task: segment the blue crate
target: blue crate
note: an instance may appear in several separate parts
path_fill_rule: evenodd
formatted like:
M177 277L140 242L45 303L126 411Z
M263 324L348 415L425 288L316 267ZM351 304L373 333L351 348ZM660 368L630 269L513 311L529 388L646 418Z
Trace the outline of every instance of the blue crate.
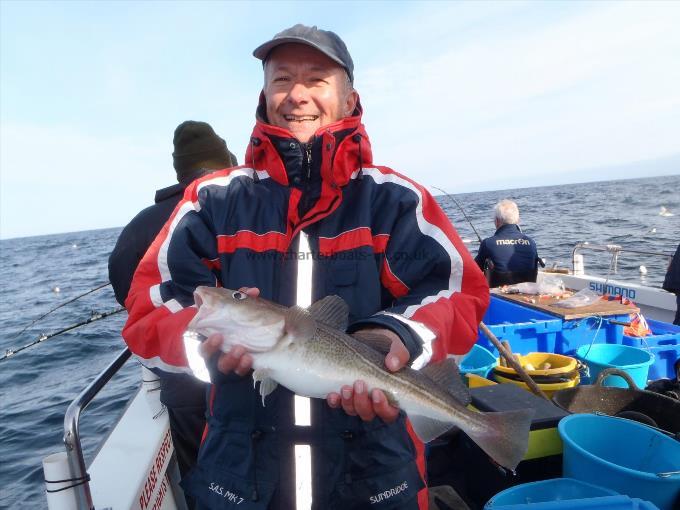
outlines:
M629 314L621 314L605 317L595 316L579 319L564 320L556 344L557 350L553 352L560 354L573 354L577 349L583 345L589 345L593 343L598 343L621 344L623 340L623 325L610 322L627 323L630 319Z
M624 323L629 321L629 315L625 314L603 317L596 316L578 319L565 320L558 316L492 295L490 304L483 321L498 338L509 342L513 351L523 355L532 352L549 352L559 354L573 355L578 347L594 343L622 344L623 339L623 326L610 321ZM498 352L480 330L477 343L498 355Z
M562 328L562 320L550 314L539 311L532 308L523 306L495 296L491 296L491 300L483 321L500 341L507 340L515 353L526 354L530 352L555 352L558 335ZM498 356L498 351L480 330L477 343Z
M647 319L647 322L653 334L645 337L634 337L623 334L623 344L649 350L655 356L655 360L649 371L649 379L654 380L662 378L674 378L675 374L674 365L680 357L680 327L672 324L654 320Z

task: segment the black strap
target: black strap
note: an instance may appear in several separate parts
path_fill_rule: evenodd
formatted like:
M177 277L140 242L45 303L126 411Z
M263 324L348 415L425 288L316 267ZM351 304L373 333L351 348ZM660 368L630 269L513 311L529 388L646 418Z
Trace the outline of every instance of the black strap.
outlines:
M78 482L71 485L62 488L56 489L46 489L46 493L54 493L59 492L76 487L77 486L87 483L91 480L89 473L88 473L83 477L77 478L73 478L61 480L49 480L45 479L44 482L47 483L57 483L74 482Z

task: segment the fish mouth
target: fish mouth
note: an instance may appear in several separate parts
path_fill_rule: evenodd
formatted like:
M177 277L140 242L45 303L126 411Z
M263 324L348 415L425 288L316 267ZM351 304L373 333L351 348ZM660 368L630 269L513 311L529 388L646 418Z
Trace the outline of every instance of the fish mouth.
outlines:
M315 121L319 119L319 115L300 115L284 114L283 117L287 122L299 122L297 123L308 121Z

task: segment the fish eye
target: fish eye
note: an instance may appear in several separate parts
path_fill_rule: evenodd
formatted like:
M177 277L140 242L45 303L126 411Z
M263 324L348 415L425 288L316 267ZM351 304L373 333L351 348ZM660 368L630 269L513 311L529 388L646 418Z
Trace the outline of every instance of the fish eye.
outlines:
M243 300L247 298L247 296L246 294L239 291L235 291L234 293L233 291L232 297L237 300Z

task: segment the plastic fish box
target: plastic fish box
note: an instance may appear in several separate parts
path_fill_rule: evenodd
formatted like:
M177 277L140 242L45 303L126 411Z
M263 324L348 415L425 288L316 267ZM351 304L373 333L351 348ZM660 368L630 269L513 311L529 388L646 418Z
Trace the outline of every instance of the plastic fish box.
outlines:
M674 365L680 357L680 326L675 325L668 323L647 319L648 325L652 331L652 334L644 337L634 337L623 334L623 344L649 350L655 357L654 363L650 366L649 379L654 379L666 378L673 379L675 376Z
M583 345L588 345L592 343L598 343L621 344L623 340L623 325L620 323L627 323L630 319L629 314L620 314L602 317L595 316L577 319L564 320L562 326L555 344L556 348L552 352L560 354L570 354Z
M484 317L483 321L498 339L508 341L513 351L520 354L527 354L531 352L555 352L559 335L562 328L562 320L556 316L523 306L495 296L491 296L490 304ZM477 343L498 356L498 351L480 330Z

